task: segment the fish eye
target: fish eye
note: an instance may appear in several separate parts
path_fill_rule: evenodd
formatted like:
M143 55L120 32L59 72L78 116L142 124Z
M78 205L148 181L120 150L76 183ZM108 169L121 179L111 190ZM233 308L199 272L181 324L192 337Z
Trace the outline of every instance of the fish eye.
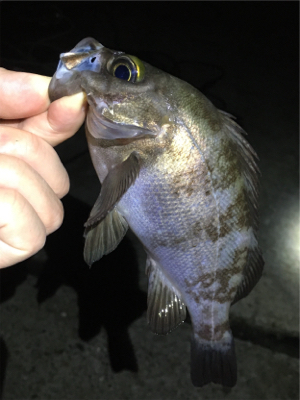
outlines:
M125 81L130 81L132 77L132 74L130 69L127 65L123 64L118 64L114 66L113 73L114 76L120 79L127 80Z
M143 78L145 69L143 63L136 57L127 55L123 55L113 60L108 67L111 74L119 79L125 80L129 82L140 82Z

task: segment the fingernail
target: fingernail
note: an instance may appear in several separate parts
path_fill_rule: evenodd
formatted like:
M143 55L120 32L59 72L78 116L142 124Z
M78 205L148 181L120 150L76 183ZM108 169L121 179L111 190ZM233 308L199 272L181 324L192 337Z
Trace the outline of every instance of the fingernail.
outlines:
M63 98L66 106L69 108L71 108L75 111L85 111L86 105L86 95L84 92L80 92L71 96L67 96Z

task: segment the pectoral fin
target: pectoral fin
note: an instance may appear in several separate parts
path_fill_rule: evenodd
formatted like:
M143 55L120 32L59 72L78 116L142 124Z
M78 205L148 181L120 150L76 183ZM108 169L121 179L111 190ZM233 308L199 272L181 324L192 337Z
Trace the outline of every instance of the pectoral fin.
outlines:
M90 266L96 261L100 259L104 255L108 254L116 248L125 235L128 228L128 224L121 214L114 208L97 226L86 228L84 236L85 236L84 258L86 263Z
M148 302L147 319L151 330L156 334L165 335L173 330L185 320L186 316L186 307L179 295L173 286L160 270L156 262L149 257L147 258L147 267L146 271L149 277L148 290Z
M84 258L88 265L92 266L92 263L98 260L104 255L109 253L114 250L123 238L128 228L128 224L122 215L114 208L124 194L135 181L140 171L140 162L137 153L133 152L125 161L111 169L103 182L100 194L91 212L88 220L85 224L86 229L84 234L85 238Z
M133 152L127 159L110 170L103 182L100 194L95 204L87 221L84 226L87 228L91 227L102 221L107 215L112 210L132 184L135 182L140 170L140 161L137 153Z

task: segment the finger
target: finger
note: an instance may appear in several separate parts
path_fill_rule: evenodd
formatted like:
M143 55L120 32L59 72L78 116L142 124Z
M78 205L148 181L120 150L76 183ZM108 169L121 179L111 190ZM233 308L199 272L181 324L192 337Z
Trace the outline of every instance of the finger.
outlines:
M61 198L69 192L69 177L55 150L45 141L39 137L29 132L6 126L0 125L0 154L4 154L20 158L33 168L48 184L57 196Z
M44 225L31 205L20 193L15 190L0 187L0 197L1 201L0 214L0 268L7 267L22 261L39 251L44 245L46 238L46 231Z
M48 88L51 78L44 76L33 74L20 72L10 71L0 67L0 97L1 101L0 118L9 119L14 119L25 118L45 112L48 109L50 102L48 95Z
M63 218L63 208L61 202L43 178L24 161L15 157L2 154L0 156L0 187L5 188L13 189L17 191L30 203L45 226L46 234L48 234L56 230L61 225Z
M75 134L83 123L86 115L86 98L85 93L81 92L71 96L67 96L57 100L50 104L48 111L38 115L34 116L23 121L19 124L19 128L29 131L42 138L53 146L58 144Z

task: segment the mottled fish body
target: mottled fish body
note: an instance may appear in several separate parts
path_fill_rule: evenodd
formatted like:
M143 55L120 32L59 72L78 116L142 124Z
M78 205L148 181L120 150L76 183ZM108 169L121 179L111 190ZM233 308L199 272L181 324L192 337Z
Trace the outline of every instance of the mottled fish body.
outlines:
M200 386L213 382L232 387L236 381L236 364L233 339L229 324L230 305L248 294L261 276L263 261L257 241L257 197L258 171L255 160L256 154L242 135L242 130L232 119L230 115L216 109L206 97L190 85L131 56L118 51L109 50L93 39L87 37L69 52L61 55L58 68L50 84L49 93L51 100L81 91L86 92L89 108L86 123L86 133L92 160L102 185L101 191L86 224L84 257L89 265L115 249L124 236L129 226L141 241L147 254L146 272L149 278L147 319L152 331L158 334L167 334L185 320L187 306L191 317L193 329L191 344L191 374L193 385Z

